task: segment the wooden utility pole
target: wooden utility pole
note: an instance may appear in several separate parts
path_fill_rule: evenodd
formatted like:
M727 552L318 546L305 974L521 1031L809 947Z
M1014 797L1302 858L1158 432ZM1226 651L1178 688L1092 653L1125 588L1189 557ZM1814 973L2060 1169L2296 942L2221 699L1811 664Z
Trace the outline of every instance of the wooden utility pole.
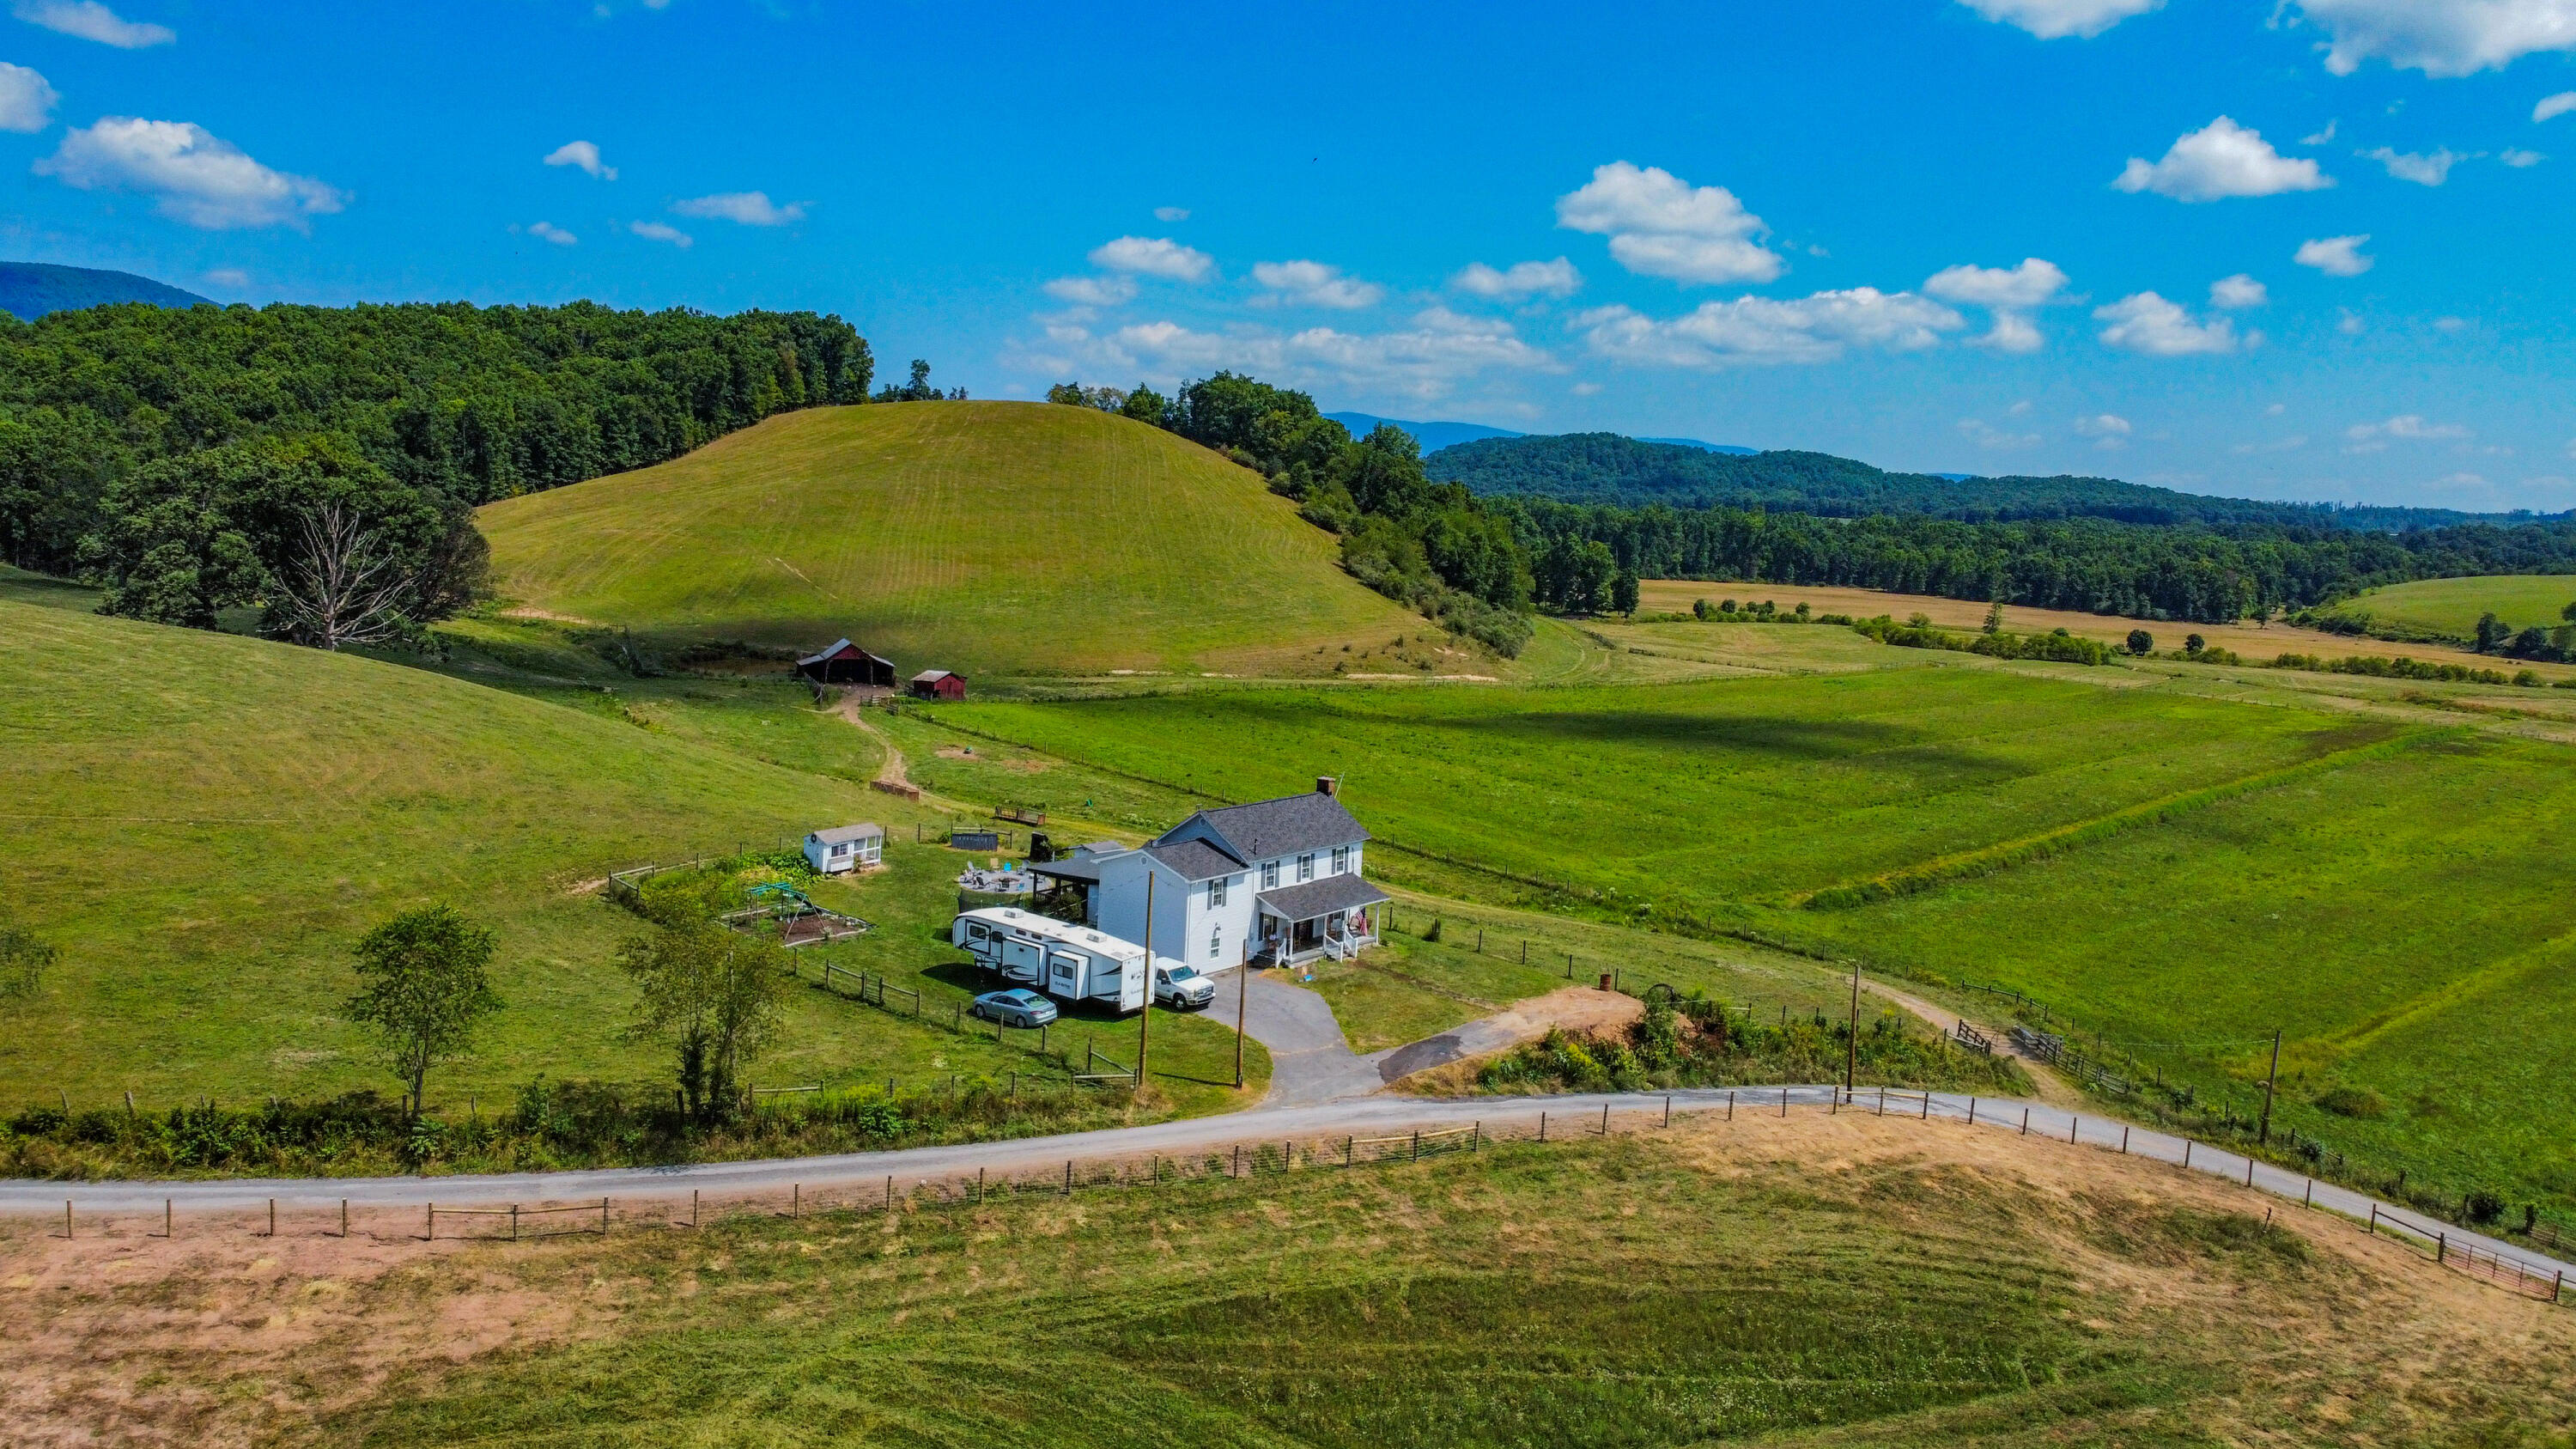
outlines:
M1844 1088L1847 1096L1855 1086L1857 1045L1857 1005L1861 982L1861 969L1859 959L1855 958L1853 967L1847 1052L1846 1077Z
M2282 1031L2276 1028L2270 1067L2265 1085L2265 1096L2260 1129L2258 1135L2258 1144L2267 1145L2269 1125L2272 1110L2282 1038Z
M1146 952L1145 973L1146 997L1140 1016L1136 1074L1136 1089L1141 1094L1147 1080L1148 1030L1155 993L1155 963L1153 949L1153 916L1155 873L1149 863L1145 938L1144 943Z

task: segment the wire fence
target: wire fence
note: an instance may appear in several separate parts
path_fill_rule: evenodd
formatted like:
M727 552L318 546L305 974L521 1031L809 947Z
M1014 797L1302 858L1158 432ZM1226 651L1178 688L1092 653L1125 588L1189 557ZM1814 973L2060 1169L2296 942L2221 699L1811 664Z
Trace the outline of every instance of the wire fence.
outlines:
M715 1217L860 1215L1072 1195L1078 1192L1172 1186L1413 1164L1481 1153L1506 1144L1551 1144L1659 1132L1675 1121L1673 1096L1571 1111L1543 1107L1535 1117L1412 1129L1379 1135L1289 1135L1179 1151L1065 1157L1058 1163L1015 1162L1005 1169L934 1175L892 1174L868 1183L841 1182L810 1192L792 1182L783 1214L774 1189L746 1189ZM2033 1107L1925 1091L1792 1087L1737 1089L1695 1096L1690 1113L1710 1122L1791 1116L1793 1111L1992 1126L2032 1135ZM657 1202L620 1214L612 1200L470 1208L430 1204L421 1212L419 1240L527 1241L572 1234L607 1237L615 1227L690 1229L705 1225L703 1189L692 1189L686 1222ZM2565 1272L2522 1262L2433 1228L2400 1221L2375 1202L2352 1223L2372 1236L2403 1243L2434 1264L2528 1298L2564 1301ZM2103 1119L2070 1117L2063 1142L2131 1156L2133 1127ZM352 1232L349 1202L344 1198L320 1235L346 1237ZM2246 1158L2242 1185L2278 1198L2288 1191L2281 1183L2257 1186L2254 1159ZM2185 1138L2178 1166L2191 1172L2200 1143ZM175 1235L174 1200L165 1200L159 1236ZM60 1237L75 1234L74 1200L65 1199ZM279 1233L278 1200L271 1198L265 1236ZM2299 1204L2315 1210L2315 1179L2307 1179ZM442 1232L441 1219L466 1224ZM2209 1171L2205 1150L2196 1170Z

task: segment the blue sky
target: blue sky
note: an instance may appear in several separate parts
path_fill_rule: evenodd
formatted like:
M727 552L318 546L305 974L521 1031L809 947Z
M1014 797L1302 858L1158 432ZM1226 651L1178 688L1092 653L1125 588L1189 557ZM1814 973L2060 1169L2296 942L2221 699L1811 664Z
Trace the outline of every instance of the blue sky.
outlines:
M1034 396L1052 381L1159 384L1230 365L1310 389L1327 408L1827 450L1902 469L2107 474L2213 493L2482 507L2576 507L2576 0L1803 0L1796 4L1186 7L511 1L420 6L16 0L0 27L0 150L7 256L138 270L228 301L464 299L831 310L861 327L889 373L915 355L978 396Z

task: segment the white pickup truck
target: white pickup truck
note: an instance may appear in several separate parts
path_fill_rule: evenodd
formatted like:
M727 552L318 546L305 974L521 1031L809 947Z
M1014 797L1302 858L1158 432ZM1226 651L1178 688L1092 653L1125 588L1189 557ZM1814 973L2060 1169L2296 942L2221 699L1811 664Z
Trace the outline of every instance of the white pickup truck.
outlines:
M1155 999L1171 1009L1190 1009L1203 1008L1212 1002L1216 990L1214 981L1188 965L1167 960L1157 961L1154 975Z

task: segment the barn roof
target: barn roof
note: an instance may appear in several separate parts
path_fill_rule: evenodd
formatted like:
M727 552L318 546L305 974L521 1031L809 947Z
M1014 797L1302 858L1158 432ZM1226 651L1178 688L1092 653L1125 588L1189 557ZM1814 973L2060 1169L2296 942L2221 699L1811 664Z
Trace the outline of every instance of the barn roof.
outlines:
M912 682L917 683L934 683L942 679L953 677L963 678L960 676L954 676L951 671L941 670L926 670L914 676Z
M853 644L848 638L843 638L813 655L800 657L797 662L800 667L823 663L841 656L846 652L881 663L891 663Z
M863 822L844 826L821 829L812 832L812 838L826 845L857 842L862 840L882 838L885 834L883 827L874 823Z
M1246 862L1367 841L1370 835L1336 797L1318 792L1198 812L1189 819L1204 821L1234 855ZM1187 819L1159 839L1169 840L1190 823Z

